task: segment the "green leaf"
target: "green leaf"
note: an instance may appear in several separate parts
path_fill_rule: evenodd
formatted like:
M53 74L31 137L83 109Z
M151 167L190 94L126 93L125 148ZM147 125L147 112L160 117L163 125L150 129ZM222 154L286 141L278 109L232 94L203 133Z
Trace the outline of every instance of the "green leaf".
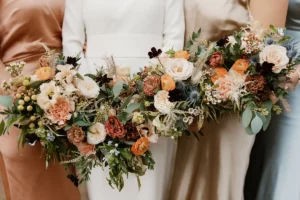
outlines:
M86 127L92 125L90 123L82 121L77 121L75 124L78 126L82 127Z
M139 103L133 103L131 104L127 107L125 111L130 114L131 113L136 110L140 108L141 104Z
M263 121L256 115L252 121L251 124L251 129L254 134L255 134L259 133L263 126Z
M249 135L254 135L254 134L251 129L252 128L249 127L245 128L246 133Z
M78 73L77 72L76 77L79 78L80 80L84 80L84 77Z
M30 86L31 88L36 89L42 84L45 82L43 81L36 81L30 84Z
M271 100L270 100L263 102L263 103L267 109L269 113L270 111L271 113L271 110L273 106L273 104Z
M0 124L0 136L4 134L5 127L5 123L3 119Z
M264 124L266 120L266 116L265 116L260 113L256 113L256 114L263 122Z
M124 102L120 108L120 110L123 110L126 106L127 108L128 103L129 104L132 97L133 96L130 96L126 98Z
M70 125L66 125L64 129L64 131L67 131L73 127Z
M248 106L243 113L242 116L242 124L244 128L247 128L249 126L253 116L253 114L250 108Z
M1 105L7 108L11 107L13 103L13 98L10 96L0 96L0 105Z
M271 113L269 113L269 114L266 118L266 120L263 125L263 130L266 131L271 121Z
M114 98L117 98L120 94L123 87L123 81L122 80L118 81L113 87L113 90Z

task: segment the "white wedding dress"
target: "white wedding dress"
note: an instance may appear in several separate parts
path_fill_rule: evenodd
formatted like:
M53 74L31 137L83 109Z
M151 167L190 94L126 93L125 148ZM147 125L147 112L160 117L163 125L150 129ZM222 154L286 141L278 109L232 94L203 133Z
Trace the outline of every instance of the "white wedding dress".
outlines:
M97 67L105 66L105 62L101 59L105 55L113 55L117 65L126 67L131 66L131 73L136 73L141 68L149 64L148 53L152 47L161 48L165 50L173 47L175 49L183 49L184 33L184 17L183 0L66 0L66 7L65 18L63 26L63 52L65 56L73 56L80 52L82 58L81 62L80 73L84 74L96 72ZM91 200L164 200L168 198L169 190L169 185L172 173L174 156L176 149L174 141L164 138L160 138L158 143L151 145L151 151L156 162L154 171L147 171L146 175L141 178L142 187L140 191L138 190L136 177L132 175L127 179L125 177L125 186L121 192L110 187L105 179L109 176L107 170L103 171L101 168L97 168L92 171L91 180L87 183L89 198ZM82 52L86 37L87 47L85 57Z

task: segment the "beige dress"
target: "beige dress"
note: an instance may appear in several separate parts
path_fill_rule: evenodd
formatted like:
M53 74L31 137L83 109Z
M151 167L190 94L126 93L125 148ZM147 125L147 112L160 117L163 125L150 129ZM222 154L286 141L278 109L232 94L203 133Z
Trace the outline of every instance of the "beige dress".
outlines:
M24 74L32 74L39 67L38 60L41 55L45 52L39 41L45 44L52 49L60 49L62 45L62 36L61 32L64 13L64 0L0 0L0 81L10 78L9 74L5 72L4 66L13 61L25 61L27 64L24 69ZM66 178L67 174L62 166L58 163L50 165L47 170L45 166L45 160L41 159L41 146L37 144L33 147L27 146L23 149L18 150L17 145L18 136L20 132L18 128L13 128L8 135L0 136L0 169L4 183L7 200L80 200L79 190Z
M204 135L198 142L194 137L184 137L180 139L178 149L176 162L170 194L171 194L170 200L243 200L243 191L244 181L248 165L251 148L255 138L246 134L236 114L232 114L223 117L219 124L215 123L206 125L203 131ZM201 27L202 29L202 36L210 40L214 40L233 33L233 31L237 30L248 21L247 0L185 0L186 22L186 37Z

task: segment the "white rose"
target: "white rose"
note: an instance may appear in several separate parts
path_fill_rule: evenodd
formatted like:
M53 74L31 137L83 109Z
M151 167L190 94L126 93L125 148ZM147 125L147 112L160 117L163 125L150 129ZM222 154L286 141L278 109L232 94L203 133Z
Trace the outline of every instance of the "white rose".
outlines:
M43 83L40 87L41 94L40 92L37 97L37 103L43 110L47 110L48 109L57 102L57 99L61 96L60 94L61 92L60 87L56 86L55 82L53 81L52 81L48 83Z
M175 58L177 59L169 59L164 63L165 69L167 74L174 78L174 80L179 81L186 80L192 76L194 70L194 66L193 63L190 62L185 59L179 58Z
M286 68L288 63L289 63L289 59L287 55L287 51L285 47L280 46L276 45L268 45L270 46L266 46L260 54L260 64L263 64L261 63L266 62L274 64L272 71L275 73L280 73L281 71L282 70Z
M56 67L59 71L55 76L56 79L62 82L69 84L71 84L75 75L77 74L77 71L76 70L72 70L73 66L74 65L59 65Z
M104 142L105 139L107 134L105 128L105 126L101 123L96 123L90 127L87 134L87 142L90 144L96 145L102 142Z
M95 98L99 95L100 89L97 83L92 79L90 77L84 76L84 80L78 79L77 82L77 87L80 93L81 94L86 97L89 98Z
M157 110L163 114L167 114L170 113L171 109L173 106L173 105L169 100L169 92L162 90L161 90L157 92L157 93L154 97L154 105Z

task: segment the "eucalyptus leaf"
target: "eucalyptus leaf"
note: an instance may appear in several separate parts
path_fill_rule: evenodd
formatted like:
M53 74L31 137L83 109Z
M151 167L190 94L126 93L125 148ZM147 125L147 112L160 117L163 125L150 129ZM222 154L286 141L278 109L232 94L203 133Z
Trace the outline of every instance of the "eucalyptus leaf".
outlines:
M120 94L122 90L123 86L123 81L121 80L119 81L113 86L113 90L114 98L117 98Z
M254 135L254 134L251 129L252 128L249 127L245 128L246 133L249 135Z
M90 123L82 121L77 121L75 124L78 126L83 127L87 127L91 125Z
M271 110L273 106L273 104L271 100L270 100L263 102L263 103L267 109L269 113L270 111L271 113Z
M0 136L4 134L5 127L5 123L3 119L0 124Z
M253 116L253 113L252 112L249 108L248 106L243 113L242 116L242 124L244 128L247 128L249 126Z
M125 111L130 114L131 113L136 110L140 108L141 104L139 103L132 103L129 105L128 106Z
M45 82L43 81L36 81L30 84L30 86L31 88L36 89L42 84Z
M78 73L77 72L76 77L79 78L80 80L84 80L84 77Z
M130 102L130 101L132 98L132 96L130 96L126 98L124 102L120 108L120 110L123 110L126 106L127 108L127 106Z
M260 117L256 115L252 121L251 124L251 129L254 134L255 134L259 133L263 126L263 122Z
M7 108L11 107L13 103L13 98L10 96L0 96L0 105L1 105Z
M266 131L271 121L271 113L269 113L269 114L266 118L266 120L263 125L263 130Z
M265 116L260 113L256 113L256 114L263 122L264 124L266 120L266 116Z

